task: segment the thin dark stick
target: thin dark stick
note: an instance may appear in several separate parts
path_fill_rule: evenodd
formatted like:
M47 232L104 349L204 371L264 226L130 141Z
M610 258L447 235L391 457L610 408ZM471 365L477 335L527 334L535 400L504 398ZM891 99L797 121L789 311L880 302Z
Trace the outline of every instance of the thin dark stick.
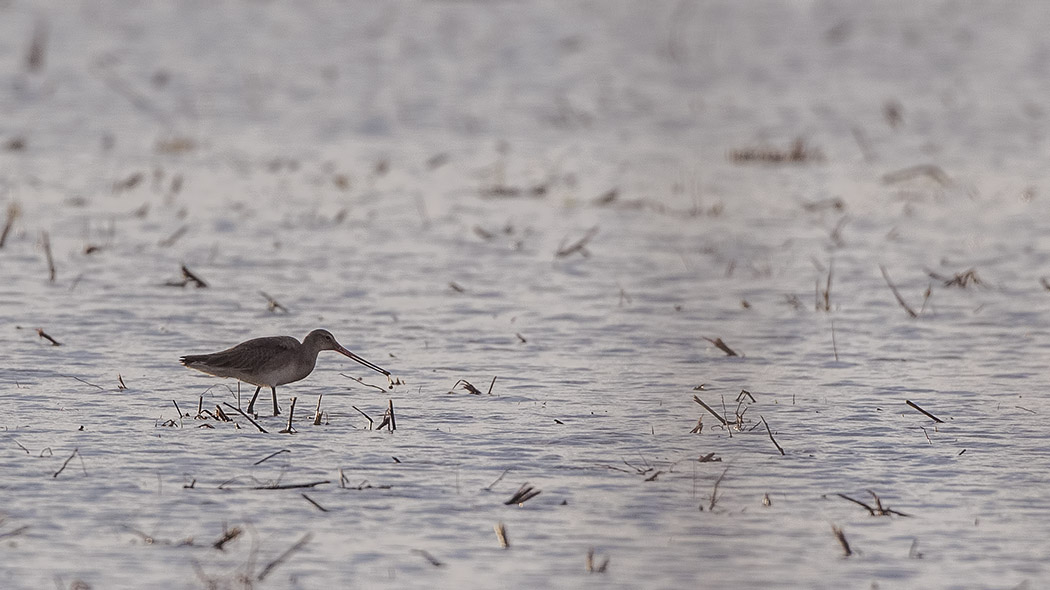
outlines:
M354 405L350 406L357 411L366 418L369 422L369 429L372 430L374 422L372 418L365 413Z
M321 407L321 402L323 395L319 395L318 397L313 424L314 425L320 425L322 416Z
M487 392L488 395L491 395L494 384L498 376L494 376L491 382Z
M392 399L388 401L388 406L387 413L388 411L390 421L389 430L393 431L396 430L396 420L394 410Z
M7 209L7 216L4 228L0 236L0 248L3 248L7 238L13 226L15 221L19 216L21 212L20 207L15 203L11 203Z
M260 432L265 433L269 432L266 430L239 408L236 407L224 401L223 404L237 412L245 418L257 428Z
M328 512L328 510L311 498L305 493L301 493L301 496L321 511L324 512Z
M739 356L737 352L732 349L719 337L714 339L703 337L706 340L710 342L715 346L721 350L728 356Z
M249 488L255 490L283 490L288 489L311 488L316 486L331 483L327 480L320 481L301 484L279 484L260 486Z
M556 258L564 258L576 252L579 252L586 257L588 254L585 246L597 235L599 228L596 226L589 230L584 236L575 242L567 246L559 248L556 253Z
M771 430L768 424L760 414L760 417L764 425L771 440L778 450L782 456L786 454L784 450L775 439L772 434Z
M917 405L910 400L906 400L906 404L917 410L933 420L938 423L944 423L944 421L935 416Z
M257 578L258 581L263 581L271 571L289 558L293 554L299 551L309 542L312 537L312 533L306 533L302 538L279 556L268 564L260 573Z
M78 453L78 448L75 448L71 455L66 459L58 471L53 474L53 478L57 478L60 473L66 468L68 464Z
M836 340L835 331L834 321L832 319L831 326L831 331L835 361L838 362L839 358L837 351L837 344Z
M695 402L701 405L705 409L719 420L723 425L728 426L728 423L725 418L720 415L712 408L702 401L698 396L694 395L693 398Z
M89 382L78 377L70 375L69 377L87 385L94 387L100 390L100 391L104 391L104 388L95 384Z
M49 341L53 346L61 346L61 343L56 340L45 332L44 332L42 328L38 328L37 331L39 337Z
M282 449L271 454L252 464L256 466L280 454L287 453L291 453L290 449Z
M195 283L196 288L207 288L207 284L195 274L188 269L185 265L181 265L181 270L184 277L187 281Z
M292 426L292 424L297 397L293 396L291 399L291 403L288 415L288 420L286 429L279 432L284 433L290 434L295 432Z
M870 515L875 516L876 514L875 509L863 502L850 497L845 495L841 493L836 493L836 495L844 499L859 505L863 507L868 511Z
M510 499L504 502L504 505L523 504L530 499L540 494L541 490L536 489L525 482Z
M486 491L490 491L492 488L494 486L502 480L505 476L512 468L506 468L497 479L490 483L487 487L483 488Z
M238 527L235 527L224 532L223 536L214 543L213 543L212 547L221 551L224 551L224 546L242 534L242 529Z
M891 281L886 269L883 265L880 265L880 269L885 280L898 302L912 318L917 318L918 314L906 303L895 286Z
M168 237L160 241L158 245L162 247L169 247L173 245L181 236L185 234L189 226L183 225Z
M56 278L56 271L52 254L48 233L45 231L42 235L42 241L49 269L49 282L54 283Z
M847 557L851 556L853 552L844 534L843 530L832 523L831 527L833 533L840 544L844 552L844 556Z
M29 450L16 440L12 438L12 440L17 446L23 450L28 454L31 454Z
M363 385L377 389L385 393L387 391L384 388L373 384L365 383L362 378L355 377L348 375L344 373L340 373L340 375L358 382Z
M413 549L412 551L420 555L435 567L442 567L444 564L430 553L424 550L418 549Z
M723 471L714 484L709 505L708 510L709 511L713 510L718 500L718 489L727 472L729 468L728 465Z

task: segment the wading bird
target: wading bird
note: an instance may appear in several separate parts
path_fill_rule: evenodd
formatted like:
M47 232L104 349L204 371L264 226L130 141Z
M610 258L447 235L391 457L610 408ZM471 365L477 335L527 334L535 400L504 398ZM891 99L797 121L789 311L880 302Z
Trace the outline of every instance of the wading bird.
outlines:
M302 343L290 336L277 336L252 339L225 350L209 354L187 355L180 358L182 365L219 377L230 377L258 386L247 408L248 413L253 413L255 402L263 386L271 388L274 416L280 414L277 402L276 386L292 383L308 376L314 369L318 353L325 350L336 351L365 366L387 376L389 372L349 351L340 345L331 333L323 329L317 329L307 334Z

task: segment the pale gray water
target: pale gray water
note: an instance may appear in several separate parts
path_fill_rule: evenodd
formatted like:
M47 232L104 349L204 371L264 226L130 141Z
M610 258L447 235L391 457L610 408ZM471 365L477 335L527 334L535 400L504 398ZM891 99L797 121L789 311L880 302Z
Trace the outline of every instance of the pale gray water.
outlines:
M3 588L90 587L244 587L238 576L251 571L256 587L476 587L1035 588L1048 573L1046 378L1050 294L1038 282L1050 269L1045 197L1047 22L1040 5L921 4L911 8L842 3L424 3L282 5L278 3L74 4L63 7L0 2L0 141L24 137L26 149L0 151L0 199L23 208L0 258L0 577ZM296 394L296 435L282 435L283 419L259 417L272 434L184 417L180 429L171 399L192 415L203 392L206 408L236 399L224 382L178 366L181 354L214 351L254 336L305 333L326 326L348 347L407 382L386 394L348 380L341 372L384 384L338 354L323 354L313 376L278 390L283 409ZM779 165L733 163L730 151L755 146L786 148L801 135L823 160ZM741 388L756 397L732 438L691 399L695 394L732 417ZM27 74L25 56L35 18L48 23L44 68ZM927 162L941 167L950 183L925 177L887 185L882 175ZM868 488L909 517L873 517L835 493L869 502ZM373 432L352 404L379 419L389 398L398 412L397 432ZM831 311L814 311L814 287L833 262ZM947 288L925 270L948 276L974 267L983 285ZM209 283L208 289L166 287L183 263ZM260 582L263 568L308 532L312 540ZM908 318L880 275L885 268L920 318ZM554 254L596 226L587 256ZM520 507L502 504L526 481L543 492ZM547 189L540 196L486 197L493 186ZM40 237L49 232L58 279L50 285ZM485 391L495 374L494 396L447 391L461 378ZM604 575L584 570L588 548L611 561ZM254 485L324 481L313 489L251 490ZM841 526L857 554L845 559L830 524ZM729 359L704 338L720 337L745 356ZM908 398L947 421L938 426L904 404ZM224 525L249 531L217 551ZM500 550L492 526L505 522L512 548ZM157 141L192 140L185 152L157 150ZM760 425L764 415L787 454L781 457ZM319 394L330 424L309 424ZM712 486L727 466L715 511L708 511ZM262 289L293 312L270 314ZM883 113L890 101L903 107L896 128ZM365 480L375 488L339 488L340 467L355 487ZM805 206L840 197L842 210ZM425 550L444 564L435 568L414 550ZM63 343L50 347L36 327ZM703 413L703 434L688 434ZM138 172L139 184L114 188ZM713 451L723 462L696 462Z

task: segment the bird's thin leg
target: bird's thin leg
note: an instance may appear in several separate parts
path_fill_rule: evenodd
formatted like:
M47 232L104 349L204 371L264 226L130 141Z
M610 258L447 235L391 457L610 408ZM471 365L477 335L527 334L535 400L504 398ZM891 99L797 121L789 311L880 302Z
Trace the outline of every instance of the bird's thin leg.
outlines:
M276 391L275 387L271 387L273 406L273 415L276 416L280 415L279 409L277 401Z
M247 411L248 414L254 414L254 405L261 389L261 386L257 386L257 388L248 406Z

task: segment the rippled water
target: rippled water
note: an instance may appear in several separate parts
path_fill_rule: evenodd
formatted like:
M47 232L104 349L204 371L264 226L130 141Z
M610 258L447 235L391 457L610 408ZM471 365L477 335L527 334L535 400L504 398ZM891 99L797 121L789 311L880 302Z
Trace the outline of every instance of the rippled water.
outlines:
M4 588L75 587L319 587L810 587L1034 588L1048 574L1046 402L1048 226L1045 210L1044 13L1040 5L873 7L860 3L420 3L284 5L276 3L77 4L62 7L0 2L1 204L21 207L0 256L0 582ZM339 355L323 354L310 378L278 389L283 410L296 395L295 434L279 434L285 417L258 416L265 435L237 414L233 423L194 419L198 405L237 404L237 384L186 370L177 358L272 334L304 335L327 327L349 348L405 381L381 393L382 381ZM813 158L793 163L740 162L740 151L788 150L799 136ZM26 71L33 29L46 32L42 68ZM399 429L376 432L354 406L378 421L392 399ZM901 516L873 516L838 493L873 505L870 489ZM172 287L183 264L209 284L203 289ZM743 427L728 431L691 399L695 395ZM503 504L526 482L543 492L518 507ZM935 172L897 181L886 175L922 163ZM919 318L911 318L892 296L880 264ZM57 277L50 283L42 241L47 232ZM212 545L234 526L245 532L218 550ZM846 558L831 526L841 527L854 553ZM492 527L504 522L511 548L501 549ZM590 574L585 567L588 550L609 568ZM944 420L938 425L904 403L908 399ZM710 342L718 337L741 356L729 357ZM326 423L310 423L320 394ZM453 388L463 378L491 396ZM290 311L270 312L262 290ZM831 273L829 309L817 309ZM557 255L594 231L582 250ZM973 268L966 287L947 285ZM320 482L312 488L252 489Z

